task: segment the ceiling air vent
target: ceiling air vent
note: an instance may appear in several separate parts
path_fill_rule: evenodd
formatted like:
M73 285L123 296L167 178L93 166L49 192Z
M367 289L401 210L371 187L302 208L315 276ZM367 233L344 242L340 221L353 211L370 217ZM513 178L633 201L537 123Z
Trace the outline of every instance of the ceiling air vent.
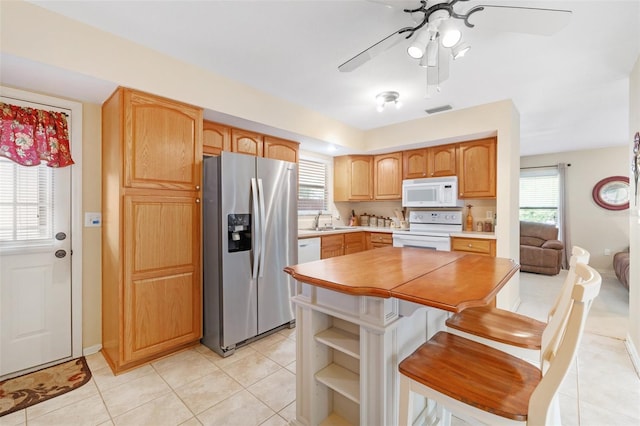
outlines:
M451 105L444 105L442 106L441 106L429 109L426 109L425 112L429 114L432 114L449 110L453 109Z

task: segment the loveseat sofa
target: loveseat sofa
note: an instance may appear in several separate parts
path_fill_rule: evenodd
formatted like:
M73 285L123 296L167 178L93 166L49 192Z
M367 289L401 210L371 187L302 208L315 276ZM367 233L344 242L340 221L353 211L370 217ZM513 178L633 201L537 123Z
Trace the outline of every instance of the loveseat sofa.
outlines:
M532 222L520 221L520 267L521 271L550 275L557 275L560 271L564 246L562 242L558 240L558 228L554 225Z
M621 252L616 253L613 258L613 264L615 273L618 280L629 290L630 259L629 249Z

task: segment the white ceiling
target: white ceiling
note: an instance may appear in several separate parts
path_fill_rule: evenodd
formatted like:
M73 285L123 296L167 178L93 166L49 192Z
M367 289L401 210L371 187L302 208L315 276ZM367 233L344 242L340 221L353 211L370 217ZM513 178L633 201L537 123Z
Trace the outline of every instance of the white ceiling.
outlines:
M451 63L450 76L435 96L425 98L425 71L406 54L407 42L400 43L349 74L337 71L339 65L377 41L402 27L415 25L408 14L372 0L312 1L53 1L32 0L33 3L188 62L192 63L339 120L359 129L369 129L427 116L424 110L448 104L457 109L511 98L521 114L521 155L527 155L628 144L628 76L640 51L640 1L528 1L510 0L461 1L454 7L462 13L478 3L563 9L573 11L568 26L550 37L492 30L488 25L463 30L464 38L472 43L472 50L463 58ZM97 103L104 101L114 87L112 83L74 75L49 66L49 87L29 87L29 75L38 67L46 66L3 54L0 71L3 83ZM399 91L403 106L400 110L389 108L379 114L375 108L374 95L385 90ZM204 114L211 118L226 118L212 110ZM419 5L416 1L395 3Z

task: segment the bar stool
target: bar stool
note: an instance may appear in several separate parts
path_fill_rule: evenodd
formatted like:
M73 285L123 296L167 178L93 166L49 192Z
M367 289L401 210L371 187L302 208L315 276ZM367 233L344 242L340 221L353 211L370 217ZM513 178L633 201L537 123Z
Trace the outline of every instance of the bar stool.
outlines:
M442 406L446 412L443 424L449 423L451 411L463 419L470 417L487 424L524 424L531 425L560 424L557 396L558 389L576 355L592 300L600 293L601 276L592 267L579 263L575 267L575 272L569 306L559 329L555 331L548 327L543 331L541 353L541 368L514 356L474 341L443 331L437 333L399 364L400 380L400 391L399 424L403 426L411 424L412 403L411 392L418 393ZM562 315L559 310L555 316Z
M472 307L455 314L446 320L447 331L451 333L482 343L524 359L533 363L539 363L542 333L548 325L560 327L562 323L553 321L553 317L557 311L562 315L568 308L571 301L571 292L574 280L576 263L588 264L591 253L580 247L574 245L567 275L553 306L549 312L547 322L539 321L530 317L510 311L489 306Z

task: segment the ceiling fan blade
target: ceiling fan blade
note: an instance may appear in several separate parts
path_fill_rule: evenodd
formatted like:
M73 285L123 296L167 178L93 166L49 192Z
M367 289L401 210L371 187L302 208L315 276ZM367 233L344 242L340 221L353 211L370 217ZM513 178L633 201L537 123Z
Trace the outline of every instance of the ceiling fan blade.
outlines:
M350 59L342 64L338 66L339 71L344 72L350 72L362 65L374 57L387 50L402 41L407 37L402 33L412 28L410 27L406 27L396 31L373 45Z
M488 30L523 33L548 36L556 33L566 26L570 20L572 12L568 10L548 9L523 7L509 6L485 5L481 5L474 8L484 7L486 9L473 14L468 21L479 29Z

